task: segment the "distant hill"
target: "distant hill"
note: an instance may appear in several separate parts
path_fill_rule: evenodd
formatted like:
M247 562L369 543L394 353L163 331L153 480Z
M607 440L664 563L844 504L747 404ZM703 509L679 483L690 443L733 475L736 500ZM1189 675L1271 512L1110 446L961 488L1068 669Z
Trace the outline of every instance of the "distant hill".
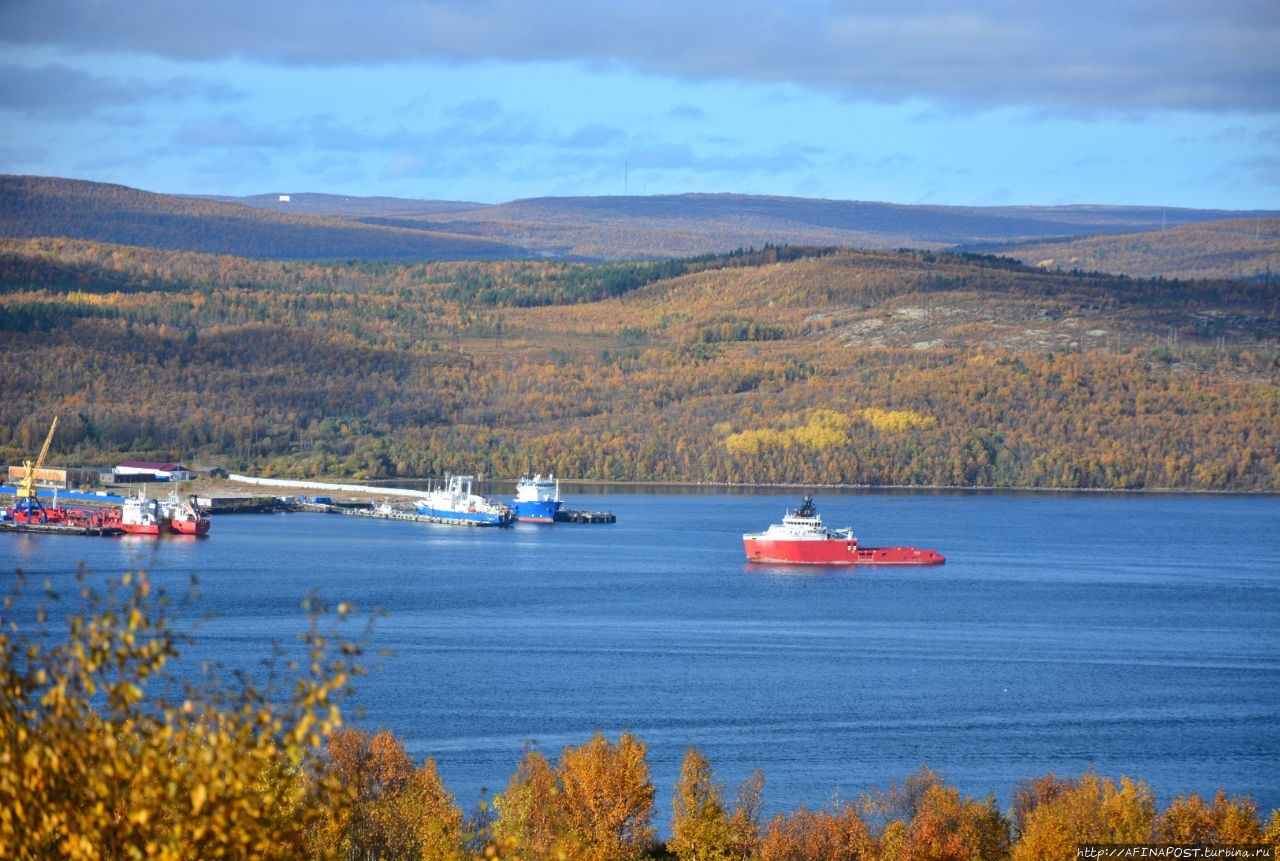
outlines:
M951 207L722 194L687 194L683 195L537 198L466 209L462 205L428 201L413 202L374 198L344 200L343 213L366 223L473 235L532 249L545 256L594 260L681 257L771 245L818 245L872 249L918 248L939 250L978 244L1070 238L1101 233L1157 230L1162 227L1240 216L1238 212L1147 207ZM241 199L245 204L278 207L278 202L254 199Z
M439 229L409 229L378 226L345 219L286 214L252 206L202 198L156 194L118 185L64 179L0 175L0 235L15 238L62 237L162 249L206 252L264 259L304 259L441 260L527 258L527 251L481 237L450 234Z
M1091 236L1066 241L987 245L973 249L1011 257L1028 264L1050 269L1108 272L1136 277L1260 279L1280 277L1280 218L1255 217L1193 223L1149 232Z
M731 249L724 244L732 237L738 247L778 244L832 245L871 248L942 248L998 238L1005 241L1071 236L1102 231L1151 229L1160 222L1160 211L1129 208L1066 207L1062 208L990 208L894 205L886 203L733 195L685 195L649 197L547 198L516 201L472 213L433 216L431 221L468 233L464 219L515 226L594 225L598 234L606 235L627 227L634 235L658 240L650 248L677 256ZM1183 209L1176 214L1178 223L1225 216ZM492 237L510 236L509 230L485 233Z
M369 223L474 235L533 249L546 256L603 260L690 256L783 244L856 248L903 248L947 249L975 244L1040 241L1101 233L1125 233L1236 216L1238 212L1215 210L1163 210L1158 207L1107 207L1103 206L1021 207L902 206L889 203L814 200L792 197L755 197L742 194L671 194L649 197L542 197L467 210L449 209L427 201L418 213L405 204L353 218Z
M539 198L496 204L299 193L257 195L243 198L159 195L120 186L51 178L0 176L0 235L16 238L64 237L145 247L208 252L267 259L476 260L543 257L592 261L677 258L781 245L882 249L1017 248L1019 253L1045 243L1106 234L1146 232L1231 218L1280 217L1280 212L1249 213L1151 207L949 207L724 194Z
M285 214L353 219L404 216L432 215L482 209L486 205L474 202L422 200L386 197L366 197L317 193L273 193L244 197L222 196L199 196L204 199L255 207Z

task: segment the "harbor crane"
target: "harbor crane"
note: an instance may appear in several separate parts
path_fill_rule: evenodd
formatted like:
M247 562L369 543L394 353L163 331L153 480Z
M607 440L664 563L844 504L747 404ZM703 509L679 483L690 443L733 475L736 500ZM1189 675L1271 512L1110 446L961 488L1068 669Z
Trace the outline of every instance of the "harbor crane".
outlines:
M58 420L55 416L38 457L34 462L29 460L24 461L24 474L17 487L15 494L16 498L15 513L22 514L27 523L38 519L42 522L47 521L47 512L38 498L35 486L37 472L41 469L49 451Z

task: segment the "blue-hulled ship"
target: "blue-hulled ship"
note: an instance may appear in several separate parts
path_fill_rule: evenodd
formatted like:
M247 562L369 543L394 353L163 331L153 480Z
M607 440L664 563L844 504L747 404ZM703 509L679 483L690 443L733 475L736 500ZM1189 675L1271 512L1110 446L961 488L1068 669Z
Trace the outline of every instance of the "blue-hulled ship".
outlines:
M538 474L531 477L527 476L521 478L517 484L516 496L511 506L517 520L530 522L553 523L563 504L559 495L559 484L553 475L544 476Z
M449 476L445 487L428 491L426 495L414 503L418 514L439 522L476 526L507 526L514 522L515 516L510 507L472 492L473 475Z

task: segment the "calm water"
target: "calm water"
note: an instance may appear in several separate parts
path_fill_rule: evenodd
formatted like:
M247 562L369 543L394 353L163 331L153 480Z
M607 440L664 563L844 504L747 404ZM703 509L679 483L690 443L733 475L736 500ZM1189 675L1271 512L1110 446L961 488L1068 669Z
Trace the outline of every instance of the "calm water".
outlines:
M740 535L778 520L797 494L570 494L571 507L616 512L617 524L536 526L483 530L299 513L216 518L208 540L87 539L0 535L0 569L22 569L66 584L79 559L101 575L144 567L176 590L195 572L214 620L200 631L196 652L251 667L274 641L289 642L305 625L299 604L314 585L326 598L389 611L375 626L375 645L395 650L380 670L358 682L364 727L391 727L417 757L434 756L447 783L465 806L505 785L527 744L554 756L600 729L612 736L629 729L648 743L660 817L669 816L671 791L685 748L695 744L709 757L721 781L733 785L761 767L771 810L811 806L897 781L925 764L969 795L1007 798L1020 778L1089 770L1145 779L1162 800L1187 791L1250 793L1265 812L1280 805L1280 505L1276 498L823 493L817 503L830 526L854 525L862 543L932 546L949 557L944 568L813 571L745 564Z

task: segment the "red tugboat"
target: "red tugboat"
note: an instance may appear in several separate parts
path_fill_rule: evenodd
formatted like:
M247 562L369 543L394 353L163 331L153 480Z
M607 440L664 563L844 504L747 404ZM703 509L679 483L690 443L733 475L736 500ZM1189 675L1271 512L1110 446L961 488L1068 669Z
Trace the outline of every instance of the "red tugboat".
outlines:
M785 515L782 524L772 524L765 532L744 534L743 540L748 562L825 565L940 565L946 558L935 550L908 547L860 548L851 528L831 529L823 524L811 496L806 496L798 509Z

